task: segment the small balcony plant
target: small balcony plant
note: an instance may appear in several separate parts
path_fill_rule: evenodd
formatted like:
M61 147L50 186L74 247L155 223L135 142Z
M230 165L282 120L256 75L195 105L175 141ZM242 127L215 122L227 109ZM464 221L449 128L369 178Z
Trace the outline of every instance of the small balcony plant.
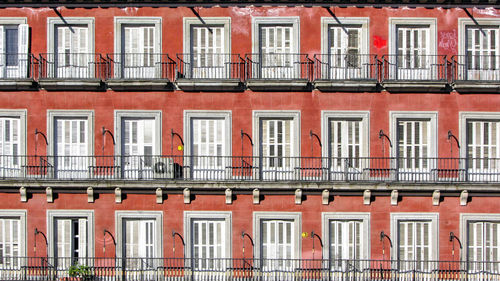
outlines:
M85 265L80 265L77 263L74 264L68 268L68 276L70 277L65 278L64 281L88 281L92 280L91 268Z

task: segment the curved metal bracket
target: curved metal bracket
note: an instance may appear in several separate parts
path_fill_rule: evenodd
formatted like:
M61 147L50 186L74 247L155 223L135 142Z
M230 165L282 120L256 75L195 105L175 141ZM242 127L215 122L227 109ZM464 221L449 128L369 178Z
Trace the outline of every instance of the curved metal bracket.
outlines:
M455 235L453 234L455 233L451 232L450 233L449 241L452 242L454 238L459 244L460 249L462 249L462 244L459 238Z
M110 234L109 235L112 239L114 245L116 246L116 241L113 235L106 229L104 229L103 234L103 236L106 236L106 234Z
M312 132L314 131L310 130L310 136L312 139L313 135L317 140L319 144L320 147L322 147L322 144L320 139L318 135Z
M385 235L384 231L381 231L380 236L380 241L383 241L384 238L388 239L388 240L390 244L391 249L393 246L391 238L386 234Z
M378 136L380 140L383 136L384 137L389 141L389 144L391 148L393 147L391 139L384 133L382 129L379 132L379 136Z
M448 131L447 139L449 140L453 138L456 142L457 144L457 146L460 150L460 144L458 138L453 134L451 130Z
M116 145L115 139L113 133L108 129L106 129L103 125L102 130L102 132L103 138L107 132L111 137L113 142L113 145Z
M252 138L246 133L241 129L241 138L243 141L243 137L246 136L249 140L251 144L252 148L254 145Z
M243 230L241 235L243 240L245 236L248 237L248 238L250 241L253 248L254 244L252 237L244 231Z

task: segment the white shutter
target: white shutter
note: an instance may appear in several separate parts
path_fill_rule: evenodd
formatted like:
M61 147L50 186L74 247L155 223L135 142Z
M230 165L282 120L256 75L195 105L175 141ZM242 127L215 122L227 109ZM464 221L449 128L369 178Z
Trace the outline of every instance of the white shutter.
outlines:
M281 259L279 260L288 259L289 260L294 258L294 247L293 225L293 221L281 220L266 220L262 222L262 258L265 259ZM274 265L275 267L279 264L275 262Z
M18 68L19 73L18 74L20 78L28 77L27 76L28 67L29 59L28 49L29 35L29 26L26 24L20 24L18 30L18 46L19 70Z
M88 242L87 244L88 239L87 234L88 236L87 229L87 223L88 223L86 218L82 218L78 219L78 239L79 243L78 248L78 255L80 259L84 260L88 255Z
M0 265L6 264L10 264L12 260L10 259L4 259L7 257L19 257L20 253L20 243L19 239L20 235L20 223L19 219L13 218L4 218L0 220L0 251L2 254L3 259L0 261Z
M155 229L154 220L125 220L125 257L130 258L152 258L156 255L154 253L155 237Z
M225 156L225 133L224 126L225 122L224 119L192 119L192 133L193 131L192 140L192 153L195 157L194 165L203 168L222 168L222 157ZM208 156L210 157L203 157Z
M334 260L347 259L352 260L366 258L361 256L363 246L362 244L363 242L361 230L362 221L341 221L331 220L330 223L330 259Z
M57 234L57 239L56 243L57 251L57 257L64 258L69 258L72 256L71 253L71 239L72 241L71 232L71 220L69 219L58 219L56 220Z
M399 260L408 261L416 260L424 262L432 259L431 244L432 239L431 234L431 221L401 221L399 224L399 235L398 239L399 255ZM430 265L426 263L418 263L417 268L425 268Z
M193 228L192 235L192 248L193 258L196 259L194 263L198 269L213 269L215 268L220 269L223 264L220 259L225 258L225 246L224 242L225 230L224 220L195 220L191 223Z
M124 143L125 153L128 155L137 156L150 155L154 155L155 151L155 147L154 143L155 137L154 123L154 119L129 119L124 121Z
M261 143L262 145L263 157L267 157L267 167L290 167L290 163L293 149L293 142L294 138L293 133L293 120L289 119L282 120L262 120L262 138Z
M430 134L430 121L404 121L398 120L398 143L400 163L400 168L417 169L428 168L428 162L427 158L429 157Z
M5 42L6 34L5 36L4 26L0 25L0 77L6 78L5 77L6 57Z

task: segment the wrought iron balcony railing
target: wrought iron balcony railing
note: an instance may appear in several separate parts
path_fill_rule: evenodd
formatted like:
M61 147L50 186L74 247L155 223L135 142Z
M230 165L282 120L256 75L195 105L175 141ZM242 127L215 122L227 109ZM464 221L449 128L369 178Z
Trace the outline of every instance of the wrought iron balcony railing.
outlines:
M496 261L483 262L471 261L379 260L307 259L250 259L192 258L49 258L44 257L28 258L3 256L0 260L0 280L32 280L91 281L98 280L107 281L122 280L133 281L156 280L179 281L225 281L229 280L252 281L295 281L299 280L320 281L330 280L335 281L364 281L368 280L375 281L461 281L465 280L472 281L495 281L500 280L500 262Z
M33 71L38 69L38 67L33 67L38 63L38 59L34 58L32 54L26 53L13 53L15 54L0 53L0 79L17 79L36 78L36 74L35 76Z
M500 158L407 158L375 157L337 158L319 157L280 157L224 156L154 156L150 155L132 156L5 156L0 156L0 178L7 179L14 178L60 180L76 179L95 180L137 180L171 180L220 181L290 181L313 182L411 182L415 183L464 182L492 183L500 181Z
M382 79L385 80L410 81L447 81L448 63L445 55L432 55L410 54L404 54L402 55L386 55L382 56Z
M189 53L185 54L177 54L178 70L178 78L197 79L233 79L244 80L244 73L245 61L239 54L214 53Z
M378 80L379 67L377 57L376 55L352 54L316 54L314 57L314 80Z
M466 55L456 55L451 58L453 69L454 76L452 80L456 81L500 81L500 55L485 55L470 53Z
M107 78L112 79L135 80L140 79L144 80L167 79L171 81L175 80L176 66L176 62L166 54L152 53L117 53L115 54L107 54L106 57L109 67L108 66Z
M46 53L39 55L39 61L40 65L39 70L39 78L68 79L106 79L107 63L103 57L99 54L91 53Z
M302 79L311 81L314 68L314 62L307 54L285 53L255 53L246 55L246 75L247 79L258 79L281 80L287 80Z

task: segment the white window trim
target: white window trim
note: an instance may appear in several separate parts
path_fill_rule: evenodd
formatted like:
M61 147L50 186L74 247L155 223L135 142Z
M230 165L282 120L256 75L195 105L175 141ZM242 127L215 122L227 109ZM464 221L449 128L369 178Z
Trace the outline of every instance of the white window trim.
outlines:
M19 240L19 245L20 247L19 252L22 258L27 256L27 211L25 210L0 210L0 218L19 218L20 227ZM20 262L23 263L23 261Z
M13 109L0 109L0 117L13 118L18 118L20 123L20 128L19 143L20 141L19 153L21 156L27 154L27 110L25 109L19 109L21 110Z
M293 233L295 241L292 241L294 248L294 259L300 259L302 251L302 239L301 235L302 231L302 213L298 212L253 212L253 225L254 249L254 256L257 260L261 258L261 220L293 220Z
M437 157L438 153L438 112L432 111L389 111L390 127L390 138L393 144L393 148L391 150L391 156L396 158L398 148L397 137L397 123L398 119L406 119L410 120L417 119L429 119L431 128L430 129L430 138L429 151L428 158Z
M466 39L467 41L466 32L466 26L471 25L480 26L487 25L500 26L500 19L496 18L474 18L475 22L472 20L468 18L459 18L458 21L458 55L466 55Z
M116 257L119 258L123 257L123 244L124 240L123 229L123 221L129 219L153 219L155 222L155 237L154 258L163 258L163 211L115 211L115 225L116 247Z
M260 52L260 48L259 45L260 41L259 27L261 24L278 25L285 24L292 25L293 29L292 40L293 40L292 53L300 53L300 17L252 17L252 53L256 54Z
M94 155L94 137L95 139L94 130L94 110L47 110L47 136L49 144L47 148L47 155L53 156L55 152L56 141L54 138L55 129L54 123L56 118L87 118L87 127L88 134L87 138L88 150L88 156Z
M151 111L144 110L114 110L114 124L115 148L115 155L122 155L122 124L123 119L131 118L146 119L154 119L155 138L154 140L154 150L156 155L162 155L162 110L149 110Z
M397 53L396 49L397 29L396 27L399 25L428 25L430 33L429 36L430 40L429 44L430 48L430 53L427 55L437 55L437 22L437 18L427 18L409 17L389 17L389 55L396 55Z
M321 113L321 131L323 147L322 152L322 157L328 157L329 143L329 123L330 119L346 120L349 119L361 119L361 130L363 135L363 139L361 139L361 157L366 157L371 154L369 154L370 144L369 146L370 136L369 130L370 126L370 111L329 111L323 110Z
M192 237L191 238L192 228L191 230L192 221L197 219L208 220L224 220L225 228L225 232L223 236L225 247L225 258L232 258L232 213L229 211L184 211L184 236L186 239L186 247L184 247L185 257L187 258L191 258Z
M162 40L161 36L162 30L162 17L114 17L114 35L115 33L114 42L114 50L115 54L119 54L122 52L121 47L122 33L121 35L122 25L129 25L127 24L136 25L154 25L155 46L154 47L155 53L162 53Z
M329 32L329 26L332 25L346 26L353 25L361 25L361 39L362 43L360 47L360 55L365 55L370 54L369 47L369 18L365 17L338 17L338 21L329 17L321 17L321 46L322 54L329 54L329 40L328 36Z
M292 129L295 139L292 139L293 145L292 157L300 157L301 150L300 149L301 143L301 139L300 135L301 129L300 123L301 119L300 111L285 110L281 111L263 110L253 110L252 126L253 130L252 133L254 142L253 151L254 159L260 157L260 149L261 145L260 140L260 118L292 119L293 127Z
M214 25L222 25L224 30L224 53L228 53L228 54L232 53L231 48L231 17L203 17L203 23L199 18L195 17L183 17L183 51L186 55L191 52L191 25L205 25L209 26Z
M370 242L371 238L370 231L370 212L322 212L322 236L324 239L323 244L324 246L322 250L324 259L328 259L330 247L330 226L329 222L332 220L339 220L346 221L353 220L362 221L362 238L364 244L364 248L362 253L363 257L358 257L358 259L370 259L370 253L371 247Z
M92 17L64 17L64 20L59 17L48 17L47 20L47 53L55 53L55 25L88 25L88 39L89 53L95 53L95 42L94 38L95 30L95 19Z
M215 111L207 110L185 110L184 113L184 129L183 127L185 144L184 151L184 155L192 155L191 130L192 132L191 123L192 118L198 118L202 119L205 118L209 119L211 118L224 119L225 125L224 129L227 137L224 141L225 150L227 155L222 156L232 156L232 133L231 135L232 127L232 111L225 111L213 110Z
M95 251L95 241L94 210L47 210L47 230L48 242L49 246L48 251L50 257L54 257L56 244L55 246L54 242L56 237L54 237L55 231L55 220L59 218L86 218L88 225L87 229L88 235L87 241L88 253L87 257L94 257Z
M476 221L480 222L485 221L496 221L500 222L500 214L482 213L460 213L460 223L459 227L460 231L460 240L463 245L462 261L467 261L468 251L468 240L467 225L469 221Z
M432 239L431 244L431 252L432 260L439 260L439 213L406 213L402 212L400 213L390 213L390 228L391 238L394 245L391 250L391 256L393 260L397 259L399 252L399 236L399 231L398 227L399 221L431 221L431 235Z
M460 153L460 157L467 157L467 121L470 120L500 120L500 112L459 112L459 139L461 144Z
M0 17L0 25L10 25L23 24L27 24L27 18L25 17Z

